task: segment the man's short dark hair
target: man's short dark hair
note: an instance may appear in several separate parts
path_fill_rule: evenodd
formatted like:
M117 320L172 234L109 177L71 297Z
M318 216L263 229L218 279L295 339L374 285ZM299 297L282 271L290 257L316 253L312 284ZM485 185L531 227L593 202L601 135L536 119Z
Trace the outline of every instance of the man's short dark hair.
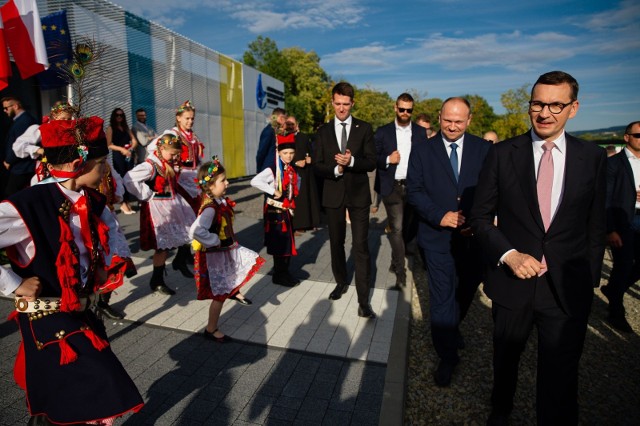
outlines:
M12 102L18 106L20 108L22 108L22 102L17 98L13 96L9 96L2 98L0 101L1 103L8 102Z
M425 113L421 113L416 116L415 117L415 122L420 122L420 121L428 123L432 123L431 122L430 116Z
M286 113L285 109L279 107L275 107L272 112L272 116L286 115Z
M410 94L405 92L401 94L397 97L396 104L401 101L404 102L409 102L414 103L414 99L413 98Z
M540 76L533 86L531 90L531 96L533 96L533 92L537 84L554 85L569 84L571 91L571 100L576 101L578 97L579 85L577 81L574 77L567 73L562 71L551 71Z
M136 114L143 112L146 113L145 109L144 108L140 108L136 110L135 113Z
M355 91L352 85L347 82L340 82L335 85L332 90L332 98L337 94L339 95L346 96L353 100L354 98Z
M628 125L625 130L625 134L630 134L633 126L637 124L640 124L640 121L635 121L628 124Z

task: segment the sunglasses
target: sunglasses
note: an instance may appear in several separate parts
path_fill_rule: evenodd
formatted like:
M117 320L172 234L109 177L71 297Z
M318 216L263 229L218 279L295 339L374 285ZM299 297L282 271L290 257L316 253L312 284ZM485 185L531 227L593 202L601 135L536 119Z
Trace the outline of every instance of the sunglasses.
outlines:
M628 133L626 134L633 137L633 138L640 139L640 133Z
M115 116L118 117L124 117L125 114L123 113L116 113Z
M3 107L4 112L5 111L13 107L15 105L13 104L9 105L5 106L7 107Z
M402 108L398 107L398 111L401 113L402 113L406 112L410 114L411 113L413 112L413 108Z

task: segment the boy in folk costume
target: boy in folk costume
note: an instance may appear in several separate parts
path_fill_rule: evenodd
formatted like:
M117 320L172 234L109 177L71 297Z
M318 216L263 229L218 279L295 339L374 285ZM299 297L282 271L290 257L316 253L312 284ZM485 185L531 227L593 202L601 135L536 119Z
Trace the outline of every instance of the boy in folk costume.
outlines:
M185 246L189 249L190 238L188 232L195 219L195 214L189 204L177 191L180 172L179 161L182 143L176 134L171 131L167 131L154 142L155 149L146 160L127 173L123 180L127 190L141 200L140 231L140 245L142 250L155 250L153 257L153 273L150 283L152 291L167 295L172 295L176 292L164 283L165 263L169 250ZM179 269L185 276L193 278L186 263L187 259L178 252L173 263L175 269Z
M267 253L273 255L274 263L274 272L272 278L272 283L290 287L297 286L301 282L289 273L290 257L297 255L295 244L294 233L291 220L295 207L295 198L298 193L299 184L297 173L291 163L295 153L295 133L284 135L277 135L278 160L274 168L266 168L251 180L251 185L266 193L267 197L264 208L265 244L267 248Z
M14 376L19 386L26 391L28 409L32 417L29 424L74 424L78 423L111 424L116 417L142 408L143 401L134 384L110 348L103 325L89 309L95 300L95 294L112 290L122 284L126 263L112 254L110 246L119 236L115 231L117 225L105 204L105 197L95 191L104 173L107 149L102 120L96 116L75 120L53 121L43 124L40 128L50 179L13 195L0 204L0 247L6 247L12 268L0 267L0 290L4 295L15 293L16 311L9 316L18 322L22 339L15 366Z

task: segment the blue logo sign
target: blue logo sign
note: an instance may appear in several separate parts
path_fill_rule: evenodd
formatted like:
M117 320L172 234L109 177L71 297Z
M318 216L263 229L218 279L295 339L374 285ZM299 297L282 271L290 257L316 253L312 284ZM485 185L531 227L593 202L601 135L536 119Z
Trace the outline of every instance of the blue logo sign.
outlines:
M259 74L258 77L256 87L256 98L257 104L260 109L264 109L266 107L267 103L267 94L265 90L263 89L262 82L261 74Z

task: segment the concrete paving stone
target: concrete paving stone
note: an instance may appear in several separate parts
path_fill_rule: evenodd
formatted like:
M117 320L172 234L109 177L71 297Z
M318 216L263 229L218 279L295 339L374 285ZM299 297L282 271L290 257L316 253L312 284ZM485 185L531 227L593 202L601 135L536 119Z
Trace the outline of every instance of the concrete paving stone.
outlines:
M307 395L309 397L321 399L326 400L330 400L333 394L335 387L336 382L321 380L314 379L314 380L309 388Z
M218 386L214 381L210 381L207 385L203 387L201 392L200 397L207 401L209 401L212 405L216 406L225 399L226 396L229 392L230 388Z
M356 396L355 394L348 397L342 398L334 395L329 402L328 410L345 411L350 413L354 410L356 402Z
M198 398L194 398L191 402L190 400L187 410L180 416L180 423L181 425L184 418L197 421L203 423L208 419L215 410L215 406L209 401Z
M296 420L321 421L329 405L329 401L328 400L311 397L307 396L304 400L302 405L298 411L296 418Z
M225 406L238 411L238 415L242 411L252 397L253 393L245 393L240 391L233 388L225 397L220 403L221 406Z
M351 420L352 415L348 412L331 409L327 409L324 416L322 420L322 426L349 425Z
M272 397L279 397L281 393L284 386L285 385L279 386L268 384L264 384L264 383L256 390L256 394Z
M250 400L236 421L245 421L252 424L264 424L276 399L274 398L261 395L257 395Z
M218 406L205 422L206 426L226 426L233 425L236 420L242 411L240 411L223 406Z
M289 379L283 390L283 395L293 397L300 397L305 396L313 380L314 375L301 372L294 372Z
M275 406L280 406L296 410L300 409L305 398L301 396L289 396L282 394L277 399L275 402Z
M272 419L287 422L286 424L290 425L292 421L296 418L298 411L299 410L277 405L274 405L271 409L269 413L268 420L265 424L277 424L271 421Z

